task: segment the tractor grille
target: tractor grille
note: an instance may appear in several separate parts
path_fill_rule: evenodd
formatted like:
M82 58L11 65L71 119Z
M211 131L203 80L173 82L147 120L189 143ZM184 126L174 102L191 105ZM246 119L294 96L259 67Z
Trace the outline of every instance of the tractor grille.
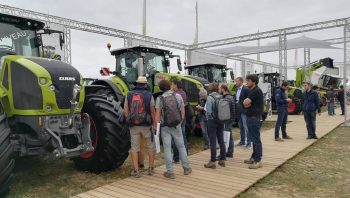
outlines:
M34 58L30 58L29 60L43 67L50 73L53 84L55 86L55 90L56 100L57 104L60 109L66 109L70 108L70 101L72 98L72 94L75 83L76 84L80 85L80 75L78 71L72 66L63 62L52 60ZM80 97L80 94L78 94L77 101ZM71 80L74 78L76 80Z
M29 70L23 66L15 62L14 61L11 65L12 90L13 96L14 108L22 110L32 110L30 109L37 110L43 108L43 98L41 89L38 83L37 77Z

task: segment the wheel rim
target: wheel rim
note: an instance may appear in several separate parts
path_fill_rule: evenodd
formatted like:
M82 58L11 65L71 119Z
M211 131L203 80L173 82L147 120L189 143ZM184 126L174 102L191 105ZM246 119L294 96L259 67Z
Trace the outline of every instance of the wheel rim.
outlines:
M90 136L92 143L92 145L94 149L94 151L90 152L80 155L80 157L84 159L91 158L96 152L98 141L99 140L98 131L94 120L90 117L90 124L91 122L90 129Z
M291 113L295 111L296 109L296 105L295 101L293 101L289 103L288 112Z

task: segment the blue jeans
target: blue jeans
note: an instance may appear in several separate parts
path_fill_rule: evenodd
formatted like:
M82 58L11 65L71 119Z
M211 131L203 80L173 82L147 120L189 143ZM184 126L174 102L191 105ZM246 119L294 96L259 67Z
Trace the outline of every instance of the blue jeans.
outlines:
M253 144L253 152L251 158L252 158L257 162L261 161L262 157L262 145L260 136L261 120L260 122L261 118L259 117L247 117L247 126L250 133Z
M228 156L232 157L234 152L234 147L233 143L234 143L233 137L232 133L233 135L233 126L232 128L233 123L231 122L226 124L225 123L224 129L225 127L225 131L230 131L230 137L229 144L228 148L227 153Z
M219 124L212 119L208 119L208 133L210 142L211 158L210 156L211 161L215 162L216 160L216 139L217 139L220 146L220 160L226 160L226 151L223 134L223 125L221 124Z
M248 129L247 124L247 118L245 114L241 113L240 116L239 122L240 134L240 144L245 145L246 139L247 137L247 145L250 144L251 144L251 136Z
M179 152L179 157L182 164L183 168L189 168L189 162L184 144L183 137L180 124L176 128L172 127L161 127L161 135L163 144L164 152L164 157L165 159L167 172L171 174L174 173L173 163L171 151L172 145L172 140L174 140L174 142Z
M205 145L208 146L210 145L208 135L207 125L207 121L205 117L203 116L201 117L199 118L201 119L199 119L202 132L202 134L204 142Z
M309 138L310 137L312 137L316 136L315 129L316 131L316 112L304 112L304 120L305 120L308 133Z
M182 134L183 136L183 141L186 149L187 155L188 153L188 146L186 134L186 126L185 122L182 122L181 127ZM179 161L179 153L177 148L174 142L174 140L172 140L173 154L173 160L175 161Z
M341 112L343 113L340 113L344 115L345 111L345 102L344 101L340 101Z
M328 102L328 115L335 115L334 103L332 102Z
M281 127L282 132L282 136L284 139L287 135L286 130L286 126L288 119L288 109L286 108L278 108L277 110L278 116L277 121L275 127L275 139L279 138L279 131Z

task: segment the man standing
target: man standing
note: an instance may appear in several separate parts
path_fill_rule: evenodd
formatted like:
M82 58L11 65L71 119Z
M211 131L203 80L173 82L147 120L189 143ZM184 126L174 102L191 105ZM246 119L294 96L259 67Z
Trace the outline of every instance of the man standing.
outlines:
M187 96L185 92L182 88L182 82L179 80L176 80L172 81L172 91L173 91L181 96L185 105L187 105ZM181 125L181 129L183 137L183 139L187 154L188 154L188 147L186 133L185 128L186 130L186 118L182 121ZM174 141L172 141L173 149L173 157L174 163L179 163L179 153Z
M156 115L155 117L156 123L160 123L161 127L161 134L164 150L164 155L166 166L167 171L163 174L165 178L175 179L171 150L171 144L172 138L179 152L179 157L183 167L184 171L184 175L188 175L193 171L190 167L183 138L181 127L181 123L185 118L185 110L183 100L181 96L177 94L170 90L170 82L167 80L161 80L159 83L159 87L163 94L157 98L156 105Z
M124 103L124 114L130 127L131 143L131 149L130 149L133 165L133 170L131 175L137 178L141 176L140 171L139 162L140 142L142 137L145 139L148 152L149 160L149 165L148 174L153 176L154 172L155 144L152 140L152 133L150 129L152 125L156 125L153 122L155 117L154 100L152 94L146 89L147 85L147 81L146 77L141 76L136 80L137 86L133 90L128 93Z
M288 120L288 105L291 101L291 99L287 97L287 93L289 88L289 83L287 82L283 82L281 86L282 87L277 88L275 94L275 98L278 116L277 121L275 127L275 141L278 141L283 142L283 141L279 136L279 131L281 127L282 133L283 140L284 139L292 139L291 137L287 135L286 129L286 125Z
M246 148L250 148L251 146L251 137L249 133L246 121L246 113L243 106L243 101L247 98L249 90L246 86L243 85L243 78L241 77L237 77L235 81L236 83L236 101L238 105L239 113L239 120L240 138L240 142L235 146L245 146ZM245 142L247 138L247 142L245 144Z
M198 106L196 108L199 113L198 114L198 118L200 123L201 131L202 129L202 134L204 142L204 149L202 150L207 150L209 147L209 140L207 130L207 119L205 113L205 109L204 109L207 98L208 97L207 92L204 88L201 88L199 92L200 101Z
M234 108L235 102L233 96L229 94L228 86L225 84L221 84L220 87L219 91L221 95L222 95L224 99L227 99L231 101L232 108L231 116L231 120L230 120L225 123L224 124L224 131L229 131L230 133L228 151L227 149L226 157L231 158L233 158L234 149L233 142L233 134L232 136L233 130L233 124L236 113L234 112L235 108L235 106ZM219 158L220 160L220 157Z
M316 109L320 115L321 111L319 97L318 93L314 90L312 88L310 83L308 82L304 82L304 92L302 96L302 108L304 116L304 120L305 120L308 133L307 139L318 139L315 132L316 128Z
M258 86L258 75L252 74L246 77L248 87L250 91L247 97L243 102L244 109L246 110L247 120L247 126L250 133L253 144L253 152L250 159L244 161L245 164L250 164L249 169L257 169L262 167L261 158L262 160L262 145L260 136L261 120L262 115L264 107L264 98L262 90Z
M209 137L211 154L209 162L205 164L204 165L205 168L210 168L215 169L216 167L216 139L217 139L220 146L220 157L219 162L218 164L223 167L225 167L226 154L226 150L224 142L223 131L223 124L219 123L216 117L215 113L217 109L216 105L216 101L221 98L220 94L218 92L218 88L219 88L217 83L210 83L208 89L209 93L210 93L207 99L206 104L206 116L208 120L208 135Z
M344 97L344 87L342 84L340 87L340 91L338 93L337 98L340 104L342 114L341 112L341 115L344 115L344 106L345 108L344 104L345 106Z

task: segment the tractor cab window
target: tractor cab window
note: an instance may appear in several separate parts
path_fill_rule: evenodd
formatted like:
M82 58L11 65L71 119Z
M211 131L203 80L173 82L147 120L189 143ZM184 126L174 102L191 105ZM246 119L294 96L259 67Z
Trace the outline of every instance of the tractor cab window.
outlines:
M211 72L213 76L213 82L224 82L225 80L223 75L222 77L222 74L224 71L222 68L218 67L212 67L211 70Z
M25 27L16 26L12 24L2 23L0 23L0 55L5 53L8 52L16 53L17 55L30 56L38 56L38 49L34 44L34 39L36 36L35 31L27 29L25 29Z
M165 64L165 58L163 55L159 55L155 53L146 53L144 59L145 72L146 71L148 72L152 71L163 72L167 72L167 68Z
M200 77L205 79L209 79L208 72L208 71L207 67L195 67L190 69L190 74L194 76Z

